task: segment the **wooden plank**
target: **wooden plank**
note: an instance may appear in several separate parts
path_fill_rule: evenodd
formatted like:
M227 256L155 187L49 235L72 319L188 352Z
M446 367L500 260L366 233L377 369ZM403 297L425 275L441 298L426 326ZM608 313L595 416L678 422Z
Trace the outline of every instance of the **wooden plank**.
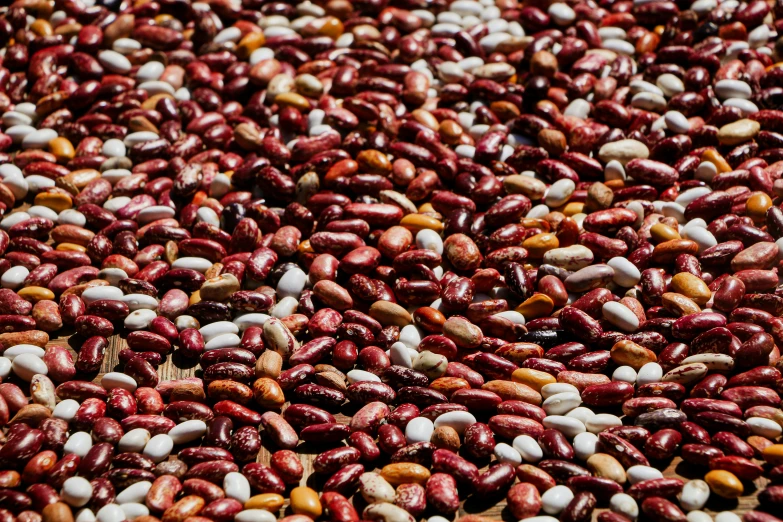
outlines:
M739 515L757 507L757 494L769 481L762 476L751 484L747 483L745 495L737 500L726 500L713 495L704 510L713 515L722 511L733 511ZM504 496L483 498L473 495L462 503L459 515L480 515L499 520L514 522L514 518L506 508ZM312 463L316 456L326 448L312 444L303 443L296 449L304 468L304 476L300 485L307 485L319 489L327 478L313 473ZM182 361L170 355L158 369L160 381L194 376L200 374L199 365ZM676 457L667 463L659 463L655 466L667 477L676 477L685 480L702 478L707 470L683 462L680 458ZM110 340L101 371L93 381L98 382L103 374L112 371L121 371L118 358L119 351L128 346L121 335L113 335ZM268 464L271 454L276 450L262 434L263 447L258 456L257 462ZM73 347L69 345L67 335L51 339L50 344L59 344L68 347L76 357ZM336 414L337 421L346 424L350 421L350 417L340 414ZM364 501L360 498L352 499L359 510L364 507ZM375 470L378 471L388 460L382 458ZM286 502L281 515L288 514ZM605 509L597 509L594 518ZM463 490L460 495L469 493Z

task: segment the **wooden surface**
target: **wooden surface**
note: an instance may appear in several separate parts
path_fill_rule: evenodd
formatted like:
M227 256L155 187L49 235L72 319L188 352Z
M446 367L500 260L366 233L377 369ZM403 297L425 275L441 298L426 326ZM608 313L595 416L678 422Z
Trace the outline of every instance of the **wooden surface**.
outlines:
M726 510L741 514L757 506L756 495L768 481L762 477L752 483L745 483L746 490L744 496L737 500L728 500L712 495L705 509L712 514ZM479 498L470 495L462 504L459 515L479 514L499 520L516 521L505 507L504 495L494 498ZM304 468L304 476L302 483L314 488L320 492L320 487L328 477L313 474L312 462L316 455L329 447L301 443L297 450ZM666 477L678 477L684 480L702 478L707 470L683 462L677 457L670 462L655 463L654 466L662 470ZM174 364L173 358L170 354L158 370L160 381L200 375L199 366L192 363L185 367ZM94 380L98 382L102 374L112 371L122 371L118 365L118 352L126 346L124 338L125 332L111 337L100 374ZM258 461L268 465L270 455L277 449L269 446L262 433L263 448L259 454ZM49 344L59 344L67 346L73 351L73 347L68 345L68 336L63 336L58 338L53 337ZM359 512L365 506L363 499L359 498L353 500ZM347 423L351 418L337 413L338 422ZM280 516L289 514L287 501ZM467 492L461 491L460 496L465 498ZM380 467L387 462L381 460ZM425 517L435 514L427 512ZM175 452L181 448L175 447Z

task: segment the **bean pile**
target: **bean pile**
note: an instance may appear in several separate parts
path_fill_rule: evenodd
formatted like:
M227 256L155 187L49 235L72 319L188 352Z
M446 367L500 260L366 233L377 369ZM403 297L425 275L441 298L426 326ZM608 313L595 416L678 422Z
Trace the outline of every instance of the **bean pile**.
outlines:
M783 384L778 343L783 343L783 208L783 47L782 0L315 0L16 0L0 10L0 427L0 522L264 522L453 521L463 500L484 505L505 501L504 518L541 522L634 522L713 522L704 506L718 506L715 522L774 522L783 505ZM196 377L160 381L157 369L172 355L174 365L196 367ZM116 370L99 376L112 335L126 339ZM757 487L756 509L738 515L730 510ZM679 457L688 482L660 473ZM307 478L297 449L318 453ZM74 352L49 338L68 336ZM462 512L461 522L490 520Z

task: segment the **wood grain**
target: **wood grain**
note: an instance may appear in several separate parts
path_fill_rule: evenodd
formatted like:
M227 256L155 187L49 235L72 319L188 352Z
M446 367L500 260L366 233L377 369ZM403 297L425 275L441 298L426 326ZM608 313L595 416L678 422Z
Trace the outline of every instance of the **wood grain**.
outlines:
M763 489L768 480L762 477L752 483L746 483L745 495L738 500L728 500L712 495L705 509L709 513L713 514L723 511L731 511L740 514L755 508L757 504L756 496L759 491ZM505 507L504 496L485 498L471 495L462 504L459 515L481 515L510 522L516 521ZM304 477L301 484L309 486L319 490L326 478L313 473L312 460L326 448L303 442L297 449L304 468ZM677 457L669 462L659 463L655 466L662 470L666 477L677 477L685 480L702 478L707 470L683 462ZM173 356L168 356L166 360L158 369L160 380L176 379L201 374L197 364L175 364ZM122 335L113 335L110 340L101 371L94 379L97 383L103 374L112 371L122 371L118 365L118 353L127 346ZM263 447L257 460L268 465L270 454L276 450L262 436ZM50 344L58 344L66 346L75 354L72 347L68 345L68 336L51 339ZM347 424L351 418L342 414L336 414L338 421ZM359 511L364 507L363 499L355 497L354 502ZM288 514L287 501L280 516ZM463 490L460 496L467 496L467 492ZM594 518L603 509L595 511ZM380 467L387 462L381 462Z

